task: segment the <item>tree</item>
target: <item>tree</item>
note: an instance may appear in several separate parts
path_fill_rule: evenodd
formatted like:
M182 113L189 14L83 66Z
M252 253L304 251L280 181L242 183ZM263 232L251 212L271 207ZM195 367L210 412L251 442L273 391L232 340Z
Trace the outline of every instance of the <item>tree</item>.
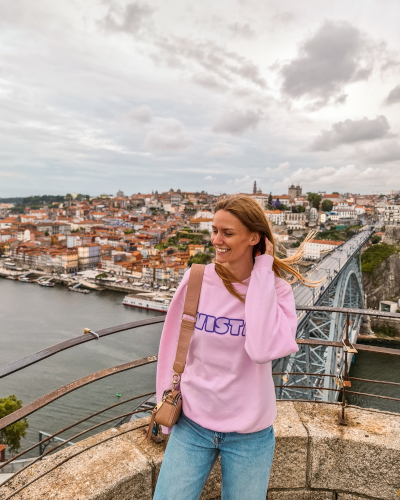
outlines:
M47 231L45 231L44 235L47 236L49 236L49 232Z
M208 254L204 253L199 253L191 257L188 263L188 267L192 267L190 266L194 263L199 264L207 264L212 261L213 255Z
M374 235L373 237L372 235L371 242L372 244L376 244L380 242L381 241L381 237L378 235Z
M311 204L313 208L319 209L321 199L322 199L321 195L316 194L318 193L313 193L309 192L308 195L307 199Z
M332 191L334 192L331 194L341 194L338 192Z
M268 210L272 210L272 192L270 192L268 199Z
M6 444L11 454L17 453L21 446L21 438L25 437L27 429L29 425L27 419L25 418L17 422L8 426L0 431L0 444ZM16 395L11 395L5 398L0 398L0 419L16 411L22 407L22 401L17 399Z
M324 199L321 206L322 211L329 212L332 210L333 206L333 202L331 200L327 199Z

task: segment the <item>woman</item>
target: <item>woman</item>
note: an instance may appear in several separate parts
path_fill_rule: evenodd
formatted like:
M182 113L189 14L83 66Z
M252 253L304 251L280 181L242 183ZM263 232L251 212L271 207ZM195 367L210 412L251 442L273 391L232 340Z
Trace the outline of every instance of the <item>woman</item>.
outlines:
M286 356L298 350L296 342L297 317L292 289L289 283L281 278L281 271L293 275L304 284L317 285L302 277L292 265L300 260L304 252L304 244L313 236L309 234L294 256L285 260L275 257L273 235L262 209L250 196L239 195L225 198L217 204L213 220L211 241L216 251L216 262L206 266L199 302L197 318L180 384L182 395L182 414L173 429L161 427L164 434L170 434L153 500L197 500L219 453L221 457L222 479L222 500L265 500L275 445L273 423L276 417L275 391L272 376L272 360ZM161 400L163 391L170 388L183 308L189 275L189 270L184 276L171 302L161 336L157 373L157 401Z

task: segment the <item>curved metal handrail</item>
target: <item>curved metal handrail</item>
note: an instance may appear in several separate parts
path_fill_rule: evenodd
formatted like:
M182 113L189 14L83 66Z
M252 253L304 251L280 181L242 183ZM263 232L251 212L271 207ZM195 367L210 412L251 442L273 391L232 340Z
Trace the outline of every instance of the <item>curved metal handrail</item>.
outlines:
M65 350L98 338L87 334L72 338L44 349L43 350L20 359L0 368L0 379ZM316 306L296 305L296 310L305 310L311 312L321 311L332 312L337 312L345 314L358 314L388 318L396 319L400 319L400 314L377 311L369 309L352 309L337 307ZM99 338L124 331L149 325L161 323L165 321L166 315L160 316L124 324L96 331Z
M0 379L38 362L43 360L69 348L97 339L96 337L87 334L72 338L44 349L19 360L13 362L3 367L0 367ZM96 331L99 338L124 331L145 326L165 322L166 315L161 316L155 317L149 319L132 322Z
M0 430L18 421L63 396L91 383L102 379L117 373L120 373L137 367L156 362L158 357L155 355L130 362L110 368L105 369L89 375L55 390L44 396L30 403L10 414L0 419Z

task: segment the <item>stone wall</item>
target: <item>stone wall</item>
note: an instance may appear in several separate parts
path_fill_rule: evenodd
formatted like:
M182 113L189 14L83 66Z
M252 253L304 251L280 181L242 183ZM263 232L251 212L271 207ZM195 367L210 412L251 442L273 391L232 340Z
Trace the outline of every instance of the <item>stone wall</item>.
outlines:
M338 406L334 405L311 403L288 402L278 402L278 416L274 426L276 438L276 446L267 500L325 500L398 499L400 487L400 416L352 408L347 410L348 426L338 426ZM134 500L148 500L152 498L168 437L160 444L145 441L146 428L134 429L148 422L147 418L96 435L67 448L32 466L17 477L8 485L0 488L0 500L5 498L20 487L54 467L67 457L82 450L79 455L59 466L13 498L17 500ZM221 470L218 459L205 487L200 500L220 500L221 484ZM89 450L88 447L109 437L114 438Z

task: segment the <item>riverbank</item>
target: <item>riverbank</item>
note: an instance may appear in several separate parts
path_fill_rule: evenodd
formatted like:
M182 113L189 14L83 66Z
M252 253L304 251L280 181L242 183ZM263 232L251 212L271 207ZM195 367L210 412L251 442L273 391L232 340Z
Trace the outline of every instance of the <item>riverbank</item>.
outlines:
M88 278L84 278L78 275L72 277L67 279L62 278L58 275L51 275L42 271L32 270L24 270L18 272L14 270L8 270L4 268L0 268L0 278L11 279L17 281L20 276L30 275L37 278L47 276L54 283L69 287L80 283L82 287L91 290L99 290L97 291L107 290L126 293L135 295L139 295L143 298L144 295L151 296L155 293L160 296L170 300L173 296L173 292L167 292L150 289L143 289L142 287L138 287L133 283L125 283L106 282Z

